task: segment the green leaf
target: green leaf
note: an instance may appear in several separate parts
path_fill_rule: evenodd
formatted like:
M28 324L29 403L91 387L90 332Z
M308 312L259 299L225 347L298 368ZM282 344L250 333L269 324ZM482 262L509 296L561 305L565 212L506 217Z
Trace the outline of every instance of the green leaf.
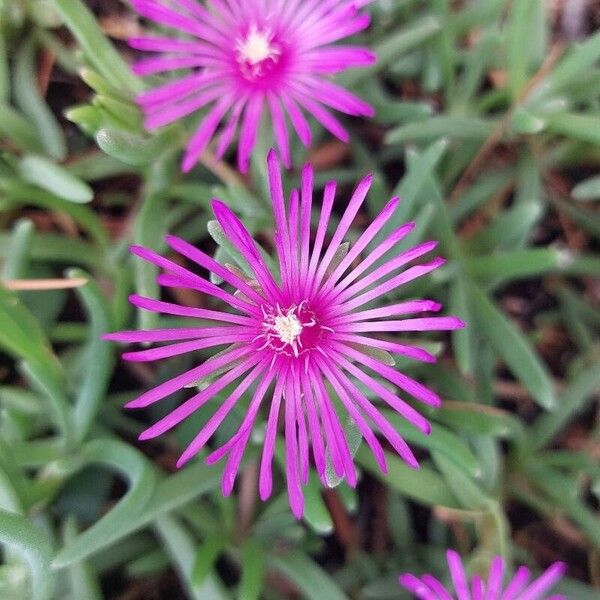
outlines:
M441 476L431 468L422 465L418 470L413 470L394 454L386 452L386 459L388 466L388 474L383 474L370 451L364 447L359 450L355 458L356 462L362 466L383 483L390 486L405 496L428 506L444 506L457 509L458 505L453 493Z
M382 363L389 366L395 366L396 362L392 354L384 350L370 346L365 345L357 343L348 343L348 345L366 355L377 360Z
M565 113L561 113L548 118L548 131L564 135L571 138L600 146L600 117L585 114Z
M514 250L516 246L522 245L523 241L528 239L530 233L543 214L542 204L534 200L521 203L498 214L483 231L471 237L467 242L467 247L475 250L479 253L491 252L498 249L509 250Z
M531 36L535 30L533 26L537 8L538 0L515 0L512 4L509 14L509 22L506 43L508 84L514 101L527 83L532 55ZM524 39L528 42L524 45Z
M480 89L490 67L494 62L494 57L502 49L502 39L498 32L494 30L489 31L482 30L480 38L465 58L462 75L456 80L452 93L447 95L448 111L457 114L466 114L469 110L469 106Z
M64 434L69 434L71 428L66 399L64 394L65 380L62 367L53 352L39 324L33 316L21 302L16 294L5 290L0 284L0 321L2 325L0 329L0 347L4 347L7 351L25 362L25 369L35 380L42 389L47 392L54 410L57 423Z
M63 168L40 156L32 155L26 155L20 159L18 166L19 171L24 180L40 187L66 200L77 203L85 203L90 202L93 198L93 191L90 186L73 175Z
M362 442L362 434L352 419L348 415L343 422L343 429L350 453L351 457L355 456ZM333 467L330 456L329 451L327 451L327 458L325 475L328 486L331 488L337 487L344 479L344 477L338 477Z
M279 572L289 579L306 598L310 600L347 600L346 594L328 574L307 555L298 550L279 555L268 555L267 562L269 567Z
M479 26L486 27L495 22L506 9L506 5L505 0L488 0L484 3L476 3L469 5L467 10L457 11L452 20L451 25L456 34L465 34L474 28Z
M12 232L10 248L2 269L1 274L1 279L17 279L25 277L26 268L28 256L28 250L34 231L34 227L32 222L25 219L20 219L15 225Z
M456 225L473 213L487 202L493 197L497 196L501 191L509 186L513 178L513 170L503 169L490 171L481 175L476 181L463 192L459 202L448 208L452 222Z
M474 333L471 327L466 327L452 332L452 345L458 366L464 374L472 374L474 369L475 361L474 353L476 352L475 347ZM459 317L466 323L472 322L471 314L472 312L467 291L467 283L464 276L458 276L454 282L450 291L450 300L449 309L450 313Z
M595 176L582 181L573 188L572 193L573 198L580 201L588 201L600 199L600 176Z
M27 496L27 481L24 475L16 461L11 447L0 438L0 510L4 510L10 512L23 513L25 503L24 500Z
M108 238L103 225L98 216L90 207L67 201L47 191L12 178L7 178L0 179L0 189L4 191L15 201L25 205L34 205L49 210L68 214L82 227L99 246L108 246ZM69 240L62 236L66 243L77 243L77 240ZM70 260L74 261L78 254L74 254ZM36 242L37 236L32 241L32 247ZM95 254L98 258L102 257Z
M439 451L460 466L473 477L478 477L481 473L481 468L476 458L471 451L468 445L445 427L436 423L431 423L431 435L425 435L409 423L401 416L391 410L381 410L382 414L387 418L402 437L408 441L430 450Z
M101 464L119 472L129 481L129 489L123 498L107 513L88 529L76 537L59 552L52 563L54 567L59 568L81 561L101 549L122 538L133 520L142 512L152 497L156 483L156 475L150 463L139 451L120 441L105 439L96 439L85 446L82 451L82 458L86 464Z
M392 130L386 135L386 141L389 145L414 141L431 141L441 137L446 137L461 140L471 140L482 141L492 133L495 123L491 121L477 118L441 115L432 117L423 122L406 124Z
M68 171L75 176L89 182L93 182L115 177L136 171L119 161L109 156L100 151L95 152L90 152L79 156L69 163L67 167Z
M514 325L504 315L478 286L472 284L471 292L477 323L482 333L487 339L495 351L503 360L512 372L522 383L536 401L543 407L547 409L552 409L556 407L556 403L553 382L547 369L539 358L522 332Z
M600 524L595 513L591 510L577 497L572 480L553 469L537 464L531 464L526 468L535 485L541 489L552 501L555 506L560 507L573 521L579 525L582 532L596 547L600 549ZM565 490L572 490L576 494L565 493Z
M76 124L89 136L95 136L96 134L105 124L106 119L104 117L102 109L96 106L86 104L84 105L74 106L65 111L65 118L70 121Z
M68 570L69 583L72 596L73 599L98 600L102 600L103 596L98 578L91 564L84 562L78 562L71 565ZM71 542L77 534L77 526L74 517L68 517L65 522L63 528L63 536L66 544Z
M124 92L113 85L104 77L92 69L84 67L80 71L79 75L84 82L97 93L100 94L127 102L131 100L130 94Z
M88 314L90 323L88 342L84 352L84 376L79 385L79 389L75 403L73 417L77 440L83 441L96 418L98 411L106 393L112 372L114 362L113 355L113 345L102 340L100 335L113 330L113 321L111 312L107 301L96 283L91 280L89 275L83 271L72 269L68 274L71 278L82 277L88 280L85 285L77 288L77 293Z
M568 253L552 248L535 248L475 257L465 258L465 265L468 272L472 277L487 281L491 280L510 281L521 278L527 278L539 276L548 272L559 271L568 265L570 261Z
M171 566L170 558L161 547L150 551L128 563L126 568L127 576L134 578L141 578L151 576L158 576Z
M395 229L405 223L418 209L419 203L427 184L434 173L436 167L448 147L448 141L443 139L433 143L418 155L400 182L396 185L392 195L402 198L402 202L389 221L371 244L370 248L373 248Z
M557 408L554 412L539 416L533 425L527 437L526 444L530 452L546 446L569 421L574 418L577 413L584 409L588 402L593 401L593 395L600 390L600 371L596 364L578 373L569 384L567 388L559 394Z
M263 587L263 583L265 572L265 552L261 544L251 537L243 541L241 552L241 566L242 570L238 596L239 600L259 600Z
M550 95L554 92L566 88L574 82L587 75L600 58L600 36L596 35L592 35L583 42L572 46L569 51L554 70L549 75L537 91L539 95Z
M524 436L524 429L522 423L514 416L508 412L494 407L464 402L446 401L441 408L432 413L435 419L458 431L465 434L504 438L518 438Z
M225 548L228 542L222 531L208 534L206 538L196 549L191 576L191 580L194 586L201 585L212 571L217 560Z
M160 252L163 246L163 239L166 232L167 198L169 188L172 184L175 174L175 167L173 162L168 156L164 156L154 164L147 176L144 194L144 201L134 224L134 237L135 243ZM135 290L140 295L148 297L159 297L160 291L156 279L158 268L144 260L135 259L134 265ZM150 329L155 327L158 319L158 314L147 311L139 311L139 326L143 329Z
M556 594L561 594L566 598L570 598L578 600L597 600L598 589L587 585L578 580L569 577L565 577L551 590Z
M253 278L254 276L250 266L245 258L237 248L232 243L226 235L222 227L219 222L215 220L210 220L207 225L207 229L209 234L219 247L223 249L227 256L231 258L239 268L243 271L247 278Z
M342 85L355 87L359 82L368 81L376 73L398 59L400 55L424 43L440 30L442 26L439 20L430 16L428 16L411 24L411 26L396 32L375 44L373 50L377 56L377 63L371 67L352 70L337 78Z
M37 152L42 151L43 147L40 141L36 127L17 111L7 104L0 103L0 114L2 114L2 119L0 119L0 135L5 136L16 146L21 150Z
M214 575L209 575L200 586L192 585L191 576L194 558L194 542L187 531L176 518L167 514L156 519L155 528L161 539L165 548L171 557L175 567L186 587L189 597L195 600L229 600L229 596L218 578Z
M142 84L133 74L131 70L100 29L97 19L81 0L52 0L52 3L82 47L87 59L108 81L119 89L124 89L130 92L139 92L142 88Z
M50 562L52 551L47 534L39 529L28 519L20 515L0 510L0 542L18 553L27 564L31 575L31 600L51 600L53 596L54 582L54 576L50 569Z
M303 518L316 533L320 535L328 535L333 532L334 526L329 512L321 494L321 483L316 473L312 469L309 474L309 482L303 489L305 500L305 506Z
M327 268L323 277L323 280L326 281L333 272L339 265L348 253L350 248L350 242L342 242L338 248L335 252L328 267Z
M107 124L113 124L120 130L135 133L143 132L143 117L138 107L129 101L120 99L105 95L98 94L92 99L92 104L100 108L107 119Z
M118 531L110 531L112 540L104 542L98 547L93 536L88 536L93 547L89 550L86 542L77 542L86 532L77 538L74 543L64 548L59 554L56 559L59 565L68 564L90 554L94 553L110 544L115 544L137 530L147 526L161 517L184 506L197 497L219 486L221 474L215 469L200 463L196 463L179 472L159 481L154 490L150 490L150 498L145 504L141 503L136 508L131 501L128 517L121 522ZM124 446L130 453L135 452L130 446ZM145 470L145 466L138 470ZM81 557L76 557L79 552Z
M585 210L578 206L574 203L565 201L557 197L554 200L555 205L573 221L576 225L596 238L600 240L600 219L589 210Z
M31 261L54 262L67 265L80 264L92 269L96 269L106 272L110 272L110 266L105 261L102 254L98 253L98 249L90 244L76 239L65 238L65 235L37 233L32 239L28 251ZM0 233L0 256L5 257L10 250L10 236L5 233ZM69 204L74 207L78 205Z
M135 133L125 132L117 129L103 128L96 133L95 139L99 147L110 156L130 165L136 166L147 165L153 162L176 144L179 136L174 128L166 129L152 138Z
M66 143L60 126L39 92L35 66L35 57L36 43L34 37L30 37L21 47L16 55L14 78L14 98L24 114L32 120L43 147L50 156L58 160L64 159L67 152Z
M8 103L10 96L10 81L8 61L8 55L4 33L5 32L0 32L0 104Z
M470 510L482 510L489 506L491 501L476 483L446 455L434 450L431 454L434 461L442 473L448 485L459 500L463 508Z
M543 131L546 126L546 121L542 118L535 115L519 107L511 117L511 128L517 133L527 135L537 134Z
M432 105L425 101L413 102L398 101L384 93L382 89L376 85L369 85L363 92L364 99L373 105L376 111L375 120L379 123L386 125L396 125L401 122L409 122L424 121L432 115L433 111Z

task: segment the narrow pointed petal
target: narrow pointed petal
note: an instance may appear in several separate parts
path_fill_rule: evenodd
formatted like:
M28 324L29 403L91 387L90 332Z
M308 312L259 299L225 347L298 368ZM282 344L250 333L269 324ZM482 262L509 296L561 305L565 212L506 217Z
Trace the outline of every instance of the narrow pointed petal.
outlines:
M350 227L358 211L362 205L371 186L373 181L373 175L369 174L359 183L350 200L327 249L319 265L314 282L314 286L320 284L323 277L343 239Z
M252 237L238 218L225 204L217 200L212 200L212 208L214 213L225 233L234 245L242 254L246 259L263 288L269 291L271 296L277 297L278 293L277 287Z
M188 143L181 168L183 172L188 172L192 169L199 159L201 154L207 147L221 121L234 102L230 96L225 96L213 107L202 121L199 127Z
M381 212L366 229L352 246L349 252L336 268L331 274L323 286L324 290L330 289L338 280L341 276L356 259L377 234L393 214L399 203L400 199L396 197L391 199Z
M170 247L182 255L219 276L225 281L239 290L246 296L260 305L264 300L250 285L238 277L233 273L200 250L196 248L182 239L168 234L164 239Z
M239 365L234 367L205 388L190 398L162 419L146 430L140 435L140 439L144 440L154 438L173 428L187 418L207 402L228 385L245 373L257 363L259 359L255 355L246 359Z
M159 360L203 349L224 345L228 345L236 343L247 343L251 342L254 336L252 334L243 336L238 335L213 337L206 339L188 341L140 351L123 353L122 359L133 362L146 362Z
M394 428L361 392L350 381L342 372L337 376L344 388L350 392L351 396L368 418L375 424L397 453L411 468L417 469L419 465L417 460L407 444L397 432ZM385 456L381 457L383 464L381 468L384 473L386 473L385 462Z
M251 352L251 348L245 347L233 349L194 368L159 385L140 396L126 405L127 408L140 408L148 406L166 397L203 377L204 377L222 367L231 363L235 360L242 357Z
M400 576L399 580L401 585L421 600L439 600L437 596L427 585L414 575L407 573Z
M283 392L283 388L287 373L283 371L277 381L274 392L267 422L259 475L259 495L263 501L269 498L272 492L272 462L275 446L277 431L277 425Z
M530 577L530 571L527 567L521 566L517 571L501 597L501 600L517 600L520 594L527 585Z
M557 562L550 567L537 579L530 584L525 591L521 592L518 600L538 600L556 584L564 575L566 571L566 564L562 562Z
M256 323L250 318L230 313L197 308L192 308L176 304L143 297L134 294L129 297L130 303L142 309L153 312L178 316L203 319L231 323L235 323L241 325L251 326Z
M304 500L300 484L300 477L298 459L298 451L297 428L294 393L292 381L288 378L285 389L285 464L288 496L293 514L297 519L301 519L304 509Z
M243 173L248 173L250 155L255 145L257 132L261 118L261 113L263 105L263 96L252 96L246 105L240 131L240 138L238 150L238 168Z
M451 576L457 596L457 600L471 600L471 598L462 561L458 553L451 551L447 551L447 559Z
M431 390L404 374L352 348L334 342L333 347L341 353L350 357L373 370L393 383L417 399L431 406L441 406L441 400L438 395Z
M251 431L248 431L244 437L239 440L232 450L225 466L222 478L222 490L223 496L227 497L232 493L236 478L243 456L246 447L250 436Z
M402 400L380 383L365 373L360 369L342 356L336 353L334 356L338 364L381 397L390 407L401 415L409 422L426 434L430 433L431 427L426 418L421 415L418 411Z
M384 450L366 421L360 412L356 408L348 395L324 360L317 358L316 361L327 379L336 392L339 399L341 400L353 421L359 430L363 438L370 448L382 472L387 474L387 467Z
M265 361L255 367L244 379L221 405L188 446L183 453L177 462L177 467L179 468L199 452L208 441L231 411L244 393L265 369L268 365Z
M431 575L425 573L421 578L424 583L436 594L439 600L453 600L451 595L444 587L440 581Z
M251 333L255 330L238 326L230 327L223 327L211 326L213 327L195 328L165 329L148 330L126 331L104 334L101 339L120 342L135 343L144 343L174 341L224 335Z
M416 346L395 343L359 335L347 334L336 332L334 340L342 342L350 342L351 344L364 345L382 349L394 353L400 354L409 358L423 362L432 363L436 363L436 357L424 349Z

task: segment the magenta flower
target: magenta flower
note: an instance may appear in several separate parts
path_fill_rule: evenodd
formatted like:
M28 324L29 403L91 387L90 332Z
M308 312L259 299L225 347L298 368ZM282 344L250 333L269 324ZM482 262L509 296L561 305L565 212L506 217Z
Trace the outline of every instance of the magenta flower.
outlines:
M426 574L418 578L411 574L405 574L400 577L400 584L421 600L541 600L545 598L549 600L566 600L565 596L560 595L544 596L562 578L566 570L566 565L561 562L556 562L551 566L538 578L529 583L530 573L528 568L521 566L505 588L503 588L503 581L505 570L504 560L499 556L495 557L491 565L487 582L477 575L472 578L470 585L467 580L461 558L455 551L449 550L447 554L447 559L455 595L446 589L441 582L431 575Z
M238 164L241 171L246 173L262 113L270 112L275 138L285 165L289 168L291 162L287 122L288 118L304 146L311 143L310 127L304 113L309 113L337 138L348 142L348 133L329 109L356 116L373 116L372 107L332 81L329 76L349 68L370 65L375 61L375 54L364 48L334 43L369 27L370 17L359 10L374 0L208 0L204 5L197 0L130 0L138 13L162 26L173 28L177 33L172 37L141 37L128 40L133 48L159 54L135 64L134 70L139 76L192 68L194 72L140 95L138 101L145 115L147 129L156 129L206 107L211 106L189 142L182 164L183 171L190 170L215 134L220 123L225 122L217 142L216 155L222 157L239 128Z
M313 185L313 170L308 164L303 170L301 191L293 190L286 208L278 159L272 150L268 158L268 172L276 230L274 238L281 279L275 279L252 237L232 211L219 200L213 200L213 211L227 238L248 263L254 277L246 278L238 268L227 268L183 240L168 235L166 242L179 255L217 275L236 290L234 294L149 249L133 246L132 253L164 269L158 280L164 286L194 289L226 303L233 311L193 308L134 295L129 300L139 308L160 313L207 320L215 323L194 328L123 332L107 335L107 339L125 342L176 342L162 347L126 353L123 358L133 361L151 361L223 345L227 348L205 362L141 395L126 406L142 408L213 374L214 380L142 434L141 439L153 438L173 428L231 384L239 382L178 460L179 467L200 451L242 396L254 385L244 420L234 436L205 459L209 465L228 455L223 477L223 494L229 494L261 406L269 405L260 470L260 497L265 500L272 492L271 466L282 404L287 486L291 506L297 518L304 512L301 485L307 483L309 472L309 445L320 477L325 482L328 456L335 473L354 487L358 477L332 392L359 430L383 471L387 471L383 447L371 428L372 423L409 466L418 468L417 461L406 443L363 391L365 387L427 435L431 431L428 422L419 412L381 381L386 380L425 404L437 406L441 399L431 390L380 360L374 351L383 350L430 363L435 358L421 348L367 335L377 333L451 330L465 326L458 318L429 316L399 319L408 315L440 311L441 305L431 300L410 300L377 308L365 308L400 286L436 269L445 262L439 257L420 265L403 268L435 248L437 242L426 242L391 257L385 255L415 227L412 222L396 229L360 261L359 256L391 218L400 200L394 197L366 229L342 259L340 247L371 186L372 175L359 182L329 243L325 243L336 189L335 181L326 185L314 243L310 244Z

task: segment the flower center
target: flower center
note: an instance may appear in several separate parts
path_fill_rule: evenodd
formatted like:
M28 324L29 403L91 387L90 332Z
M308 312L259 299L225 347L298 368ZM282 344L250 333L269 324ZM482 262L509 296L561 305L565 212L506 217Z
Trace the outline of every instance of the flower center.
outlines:
M258 29L257 25L252 25L243 39L238 39L236 43L236 59L241 69L242 75L247 79L252 81L264 76L270 72L277 64L281 55L281 49L279 45L273 41L273 35L270 29Z
M274 307L262 305L262 310L264 318L262 325L262 331L256 339L264 342L261 349L268 347L277 352L296 357L303 353L317 348L324 330L331 331L331 329L318 323L315 315L308 306L306 300L299 304L283 309L278 305Z
M295 314L288 314L290 315L275 316L273 328L283 343L293 345L302 332L303 326Z

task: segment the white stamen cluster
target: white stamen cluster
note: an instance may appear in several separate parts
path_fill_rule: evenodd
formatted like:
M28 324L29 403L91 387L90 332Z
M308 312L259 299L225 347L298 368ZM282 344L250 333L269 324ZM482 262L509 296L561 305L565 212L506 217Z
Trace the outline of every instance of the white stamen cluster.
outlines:
M248 71L245 75L254 78L260 76L263 71L262 63L267 60L276 61L281 54L280 48L276 45L272 43L272 33L268 30L259 30L256 25L252 25L249 30L245 38L237 40L236 45L236 50L238 62Z
M303 326L295 314L277 316L275 318L274 329L279 336L282 342L292 345L300 335L303 329Z
M293 305L284 312L278 304L275 311L274 308L262 306L262 310L264 319L263 324L263 332L256 339L265 339L265 343L259 350L270 347L278 352L285 352L290 348L294 356L298 357L303 349L301 338L301 334L305 327L313 327L317 324L313 316L303 322L300 317L300 313L306 301L304 301L298 305Z

